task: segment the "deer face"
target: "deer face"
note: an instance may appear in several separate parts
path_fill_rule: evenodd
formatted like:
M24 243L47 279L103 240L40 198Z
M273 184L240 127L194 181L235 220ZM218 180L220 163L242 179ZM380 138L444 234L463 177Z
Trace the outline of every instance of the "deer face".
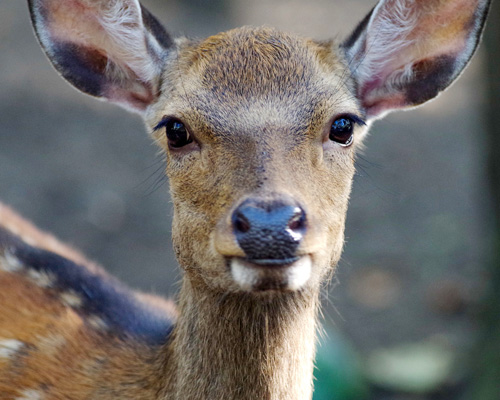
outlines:
M184 43L179 57L164 74L163 91L148 118L156 139L167 154L167 168L175 210L173 236L178 259L187 272L201 279L208 285L231 290L290 290L318 284L327 271L338 261L343 242L344 219L354 170L354 151L361 126L362 113L353 94L353 85L343 62L330 50L331 44L319 44L267 29L243 28L214 36L198 43ZM339 120L353 126L339 139L332 134L332 123Z
M381 0L342 45L314 42L267 29L242 28L210 37L204 41L172 40L159 23L137 0L29 0L33 24L43 48L58 71L71 83L85 93L117 103L142 115L165 153L175 211L173 233L177 258L191 281L217 290L234 291L285 291L314 288L338 260L342 246L345 214L354 170L354 154L365 129L363 118L370 122L394 110L417 106L433 98L453 82L468 63L479 41L490 0Z

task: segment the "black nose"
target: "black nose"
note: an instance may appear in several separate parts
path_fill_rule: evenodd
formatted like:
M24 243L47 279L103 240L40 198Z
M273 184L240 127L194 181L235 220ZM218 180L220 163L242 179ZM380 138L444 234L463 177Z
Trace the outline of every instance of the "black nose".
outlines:
M249 260L258 264L283 264L292 262L297 259L296 252L306 230L306 214L300 206L287 204L281 201L257 201L250 199L243 202L233 213L232 218L233 230L239 245Z

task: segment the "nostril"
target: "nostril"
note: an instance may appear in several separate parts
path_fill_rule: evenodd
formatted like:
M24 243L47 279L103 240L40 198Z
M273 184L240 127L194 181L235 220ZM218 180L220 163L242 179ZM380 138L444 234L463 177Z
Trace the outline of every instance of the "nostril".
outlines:
M251 225L248 219L243 214L243 213L238 211L234 214L233 221L233 225L236 231L240 233L246 233L250 230L251 226Z
M293 231L303 231L305 228L306 222L306 218L305 213L303 209L299 207L295 207L293 211L293 214L288 223L288 228Z

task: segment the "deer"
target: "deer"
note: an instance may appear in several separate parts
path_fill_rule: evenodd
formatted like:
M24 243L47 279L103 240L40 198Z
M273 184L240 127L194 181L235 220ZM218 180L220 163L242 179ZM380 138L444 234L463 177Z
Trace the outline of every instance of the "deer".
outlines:
M453 83L467 65L481 40L490 0L380 0L345 40L318 41L264 27L242 27L201 39L173 38L147 9L136 0L28 0L33 29L45 53L59 74L81 92L117 104L140 116L165 158L174 211L172 230L173 248L183 276L177 302L132 290L77 251L31 224L5 205L0 205L0 399L65 399L238 399L301 400L313 398L313 372L321 288L333 275L344 245L344 226L357 155L372 123L392 111L413 108L434 98Z

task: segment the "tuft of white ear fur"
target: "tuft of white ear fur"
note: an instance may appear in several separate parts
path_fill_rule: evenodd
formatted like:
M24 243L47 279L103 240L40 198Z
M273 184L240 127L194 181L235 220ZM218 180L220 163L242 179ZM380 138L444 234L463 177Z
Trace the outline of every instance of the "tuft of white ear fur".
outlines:
M108 99L134 111L143 111L154 99L158 91L159 78L171 40L156 19L136 0L29 0L33 24L38 37L47 55L59 72L71 83L79 89L88 94Z
M414 1L410 0L391 1L392 8L380 1L373 11L369 26L376 25L372 34L364 33L364 40L357 41L355 45L347 51L347 56L351 61L360 81L365 82L376 76L379 80L387 80L388 90L392 92L394 87L411 79L413 72L409 64L400 69L393 71L391 67L398 55L413 45L414 40L409 37L417 25L419 12Z
M357 85L357 95L366 111L368 119L380 118L390 111L419 105L435 97L455 80L468 63L478 45L491 0L381 0L347 40L343 44L347 61Z
M103 45L108 51L112 62L107 65L108 73L114 76L124 75L122 79L131 79L130 70L143 82L152 82L159 72L159 65L149 57L143 57L151 51L154 57L161 58L164 51L156 39L142 27L142 15L139 2L134 0L127 3L119 0L115 0L107 3L93 1L103 8L96 18L106 35L102 36Z

